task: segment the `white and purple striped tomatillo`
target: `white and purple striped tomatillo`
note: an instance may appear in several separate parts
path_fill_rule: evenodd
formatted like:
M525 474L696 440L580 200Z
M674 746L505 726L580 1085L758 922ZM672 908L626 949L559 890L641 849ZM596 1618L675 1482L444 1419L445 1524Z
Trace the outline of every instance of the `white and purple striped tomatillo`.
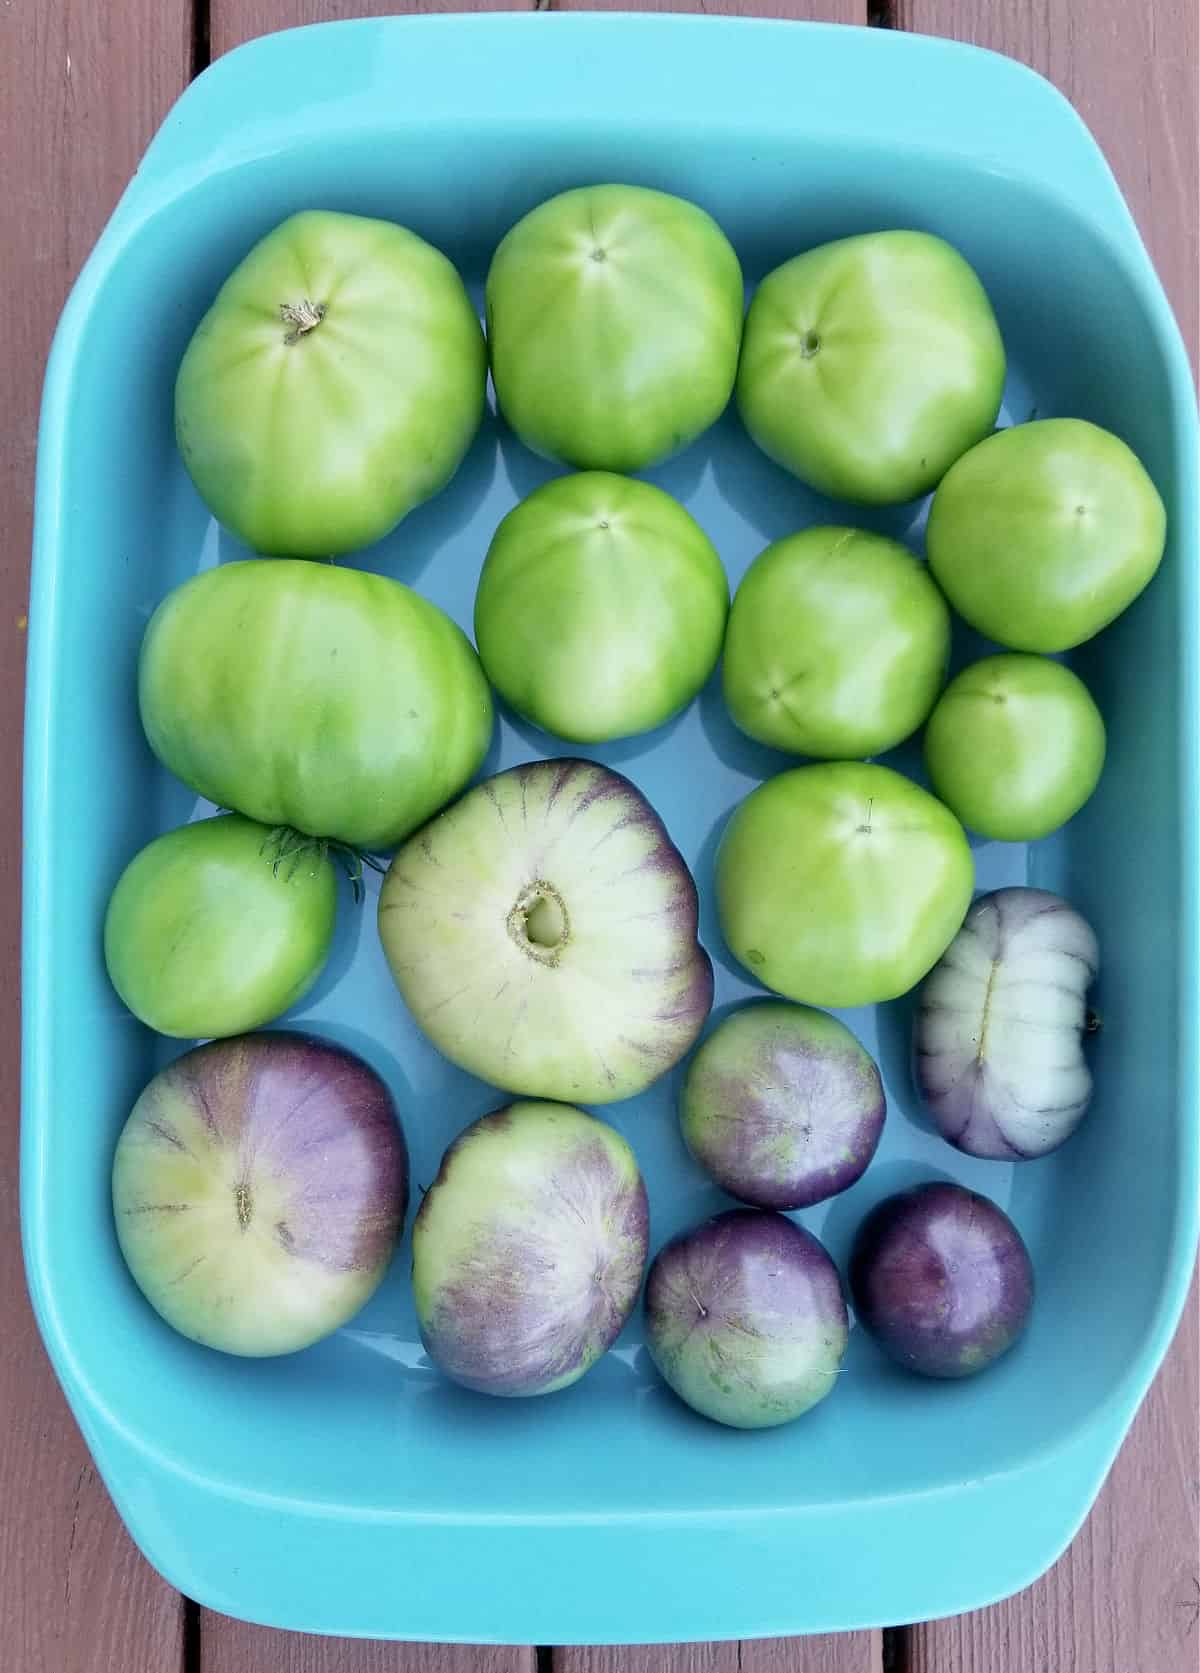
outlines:
M914 1072L917 1086L944 1137L964 1152L984 1158L1012 1160L1039 1157L1060 1146L1077 1127L1091 1102L1092 1081L1082 1044L1092 1025L1085 997L1098 972L1098 945L1093 931L1081 915L1054 893L1014 886L978 898L957 935L921 988L914 1026Z
M212 1042L185 1053L153 1078L139 1097L116 1143L111 1190L118 1241L132 1276L153 1307L178 1331L200 1344L245 1356L277 1355L308 1346L341 1326L366 1302L384 1275L403 1224L408 1186L407 1151L388 1088L365 1062L337 1045L295 1032L264 1032Z
M609 1125L567 1105L527 1101L512 1104L478 1120L453 1142L419 1210L413 1228L413 1286L421 1334L430 1356L446 1375L470 1389L501 1396L530 1396L562 1389L580 1378L609 1348L629 1316L641 1283L649 1240L646 1190L630 1145Z
M697 940L698 900L693 879L655 811L628 778L588 760L540 760L505 771L473 788L406 842L397 852L381 890L378 927L390 967L407 1007L423 1031L451 1061L509 1092L569 1102L604 1103L636 1095L670 1069L694 1043L710 1010L713 992L712 964Z

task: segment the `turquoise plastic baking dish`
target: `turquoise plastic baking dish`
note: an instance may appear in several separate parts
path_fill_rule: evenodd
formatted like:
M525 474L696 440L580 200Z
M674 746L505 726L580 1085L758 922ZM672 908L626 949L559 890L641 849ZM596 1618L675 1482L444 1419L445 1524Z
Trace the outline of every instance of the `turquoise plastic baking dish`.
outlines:
M51 1358L115 1503L150 1561L190 1598L233 1615L306 1630L411 1638L560 1643L762 1636L902 1621L979 1606L1030 1581L1060 1552L1084 1516L1171 1337L1186 1291L1197 1231L1196 423L1188 363L1159 285L1105 162L1075 113L1045 81L1002 57L906 34L699 18L499 15L347 23L270 36L208 69L170 113L72 292L47 371L39 460L26 745L23 1211L29 1286ZM1017 1220L1035 1259L1040 1293L1028 1338L982 1379L946 1387L905 1377L856 1330L837 1393L793 1427L747 1436L694 1419L654 1379L636 1319L609 1357L570 1392L535 1402L492 1402L448 1387L421 1353L407 1287L407 1247L367 1311L325 1344L278 1362L237 1362L177 1339L146 1307L120 1263L107 1206L111 1146L134 1095L170 1051L124 1014L106 984L98 932L109 887L136 846L198 808L150 757L137 722L133 668L146 617L171 585L239 552L204 512L173 450L171 390L179 354L219 280L255 238L290 211L317 204L397 218L444 248L478 290L492 247L518 214L561 187L605 178L644 182L697 199L724 223L752 279L799 248L862 229L920 225L953 239L983 276L1003 325L1012 367L1003 420L1076 413L1117 430L1144 458L1170 509L1171 545L1155 585L1076 661L1107 716L1111 755L1100 792L1068 829L1037 847L977 846L979 887L1026 880L1063 891L1096 925L1104 954L1094 1111L1063 1151L1020 1168L959 1157L925 1125L909 1085L904 1003L849 1018L886 1069L890 1114L879 1158L851 1192L799 1217L843 1260L856 1223L877 1198L922 1176L951 1175L995 1197ZM442 1061L405 1015L377 948L371 908L355 913L347 896L331 970L292 1021L356 1047L392 1085L421 1182L430 1180L445 1142L498 1096ZM712 851L731 805L784 761L733 732L713 686L675 723L646 739L596 752L642 785L697 872L721 1009L749 991L722 946L711 906ZM357 561L415 584L467 625L482 552L502 513L550 472L490 418L452 488ZM845 516L766 463L730 418L654 477L687 503L716 541L734 582L765 541L813 520ZM676 1077L608 1113L634 1144L649 1183L654 1244L723 1201L686 1157L676 1131ZM504 720L488 769L556 750ZM921 506L866 519L920 545Z

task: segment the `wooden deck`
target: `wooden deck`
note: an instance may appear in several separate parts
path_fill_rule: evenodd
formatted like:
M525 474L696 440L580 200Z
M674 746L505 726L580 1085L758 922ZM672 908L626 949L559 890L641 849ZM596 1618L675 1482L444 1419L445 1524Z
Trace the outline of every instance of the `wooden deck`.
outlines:
M201 1611L169 1589L137 1554L108 1502L44 1358L26 1301L18 1238L17 1191L21 700L36 419L45 352L67 289L162 115L193 73L246 38L291 24L370 13L471 10L468 4L398 4L366 0L0 0L0 118L4 163L0 203L0 365L7 394L0 436L0 535L4 612L0 643L0 803L7 827L0 851L0 980L3 984L0 1104L5 1113L0 1189L0 1299L5 1325L0 1368L0 1666L9 1673L527 1673L935 1673L1194 1673L1200 1656L1200 1449L1197 1438L1199 1313L1195 1291L1170 1356L1085 1528L1052 1573L1014 1600L949 1622L827 1638L650 1649L481 1649L358 1643L268 1632ZM1196 358L1197 348L1197 10L1195 0L714 0L666 0L656 8L823 18L955 36L1007 51L1048 74L1073 100L1104 146L1131 203ZM584 8L575 0L549 0L558 9Z

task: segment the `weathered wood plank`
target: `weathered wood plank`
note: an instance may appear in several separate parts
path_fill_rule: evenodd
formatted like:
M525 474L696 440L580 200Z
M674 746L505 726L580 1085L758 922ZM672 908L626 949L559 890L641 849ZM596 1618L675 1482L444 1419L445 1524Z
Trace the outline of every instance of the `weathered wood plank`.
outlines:
M206 1612L201 1618L201 1673L314 1673L534 1673L535 1655L534 1649L421 1644L399 1644L278 1632L237 1622L226 1617Z
M858 23L867 22L867 0L552 0L540 7L532 0L380 0L212 0L210 29L213 57L251 37L285 27L345 17L422 13L503 10L596 10L697 11L714 14L785 17Z
M4 1113L0 1160L0 1307L5 1321L0 1390L0 1664L21 1673L173 1673L182 1660L181 1600L144 1563L125 1534L94 1471L41 1349L27 1302L20 1251L17 1200L20 800L22 697L36 427L45 354L66 291L161 117L190 76L192 25L191 0L123 0L120 8L97 7L92 0L60 0L55 4L0 5L0 126L5 183L0 195L0 249L4 250L5 282L0 295L0 341L3 345L4 419L0 431L0 714L0 1108Z
M538 9L533 0L211 0L209 29L212 57L216 57L249 39L285 28L333 20L408 14L449 13Z
M1200 1509L1196 1429L1200 1310L1195 1285L1179 1334L1086 1525L1059 1563L1031 1588L989 1609L910 1629L905 1673L1044 1673L1195 1673L1200 1645L1200 1563L1197 1556L1197 1516Z
M867 22L867 0L551 0L550 9L565 11L631 11L698 12L713 15L752 16L863 24Z
M559 1649L553 1655L554 1673L882 1673L882 1647L880 1634L863 1632L806 1638L682 1645Z
M1099 141L1127 197L1178 316L1195 363L1200 337L1200 292L1197 285L1200 251L1197 202L1200 191L1196 114L1199 11L1194 0L1145 0L1141 5L1112 0L895 0L895 26L970 41L1021 59L1048 77L1071 99Z
M991 1610L914 1628L908 1636L908 1673L993 1673L1008 1667L1101 1673L1193 1673L1200 1644L1200 1566L1197 1562L1200 1486L1196 1439L1199 1303L1194 1289L1178 1338L1089 1520L1066 1556L1035 1586ZM1118 0L1063 4L1060 0L1005 0L1001 3L967 5L958 0L895 0L897 26L961 38L1008 53L1044 73L1071 98L1103 147L1133 210L1181 324L1195 364L1200 341L1197 233L1198 153L1196 129L1197 11L1193 0L1156 0L1135 7Z

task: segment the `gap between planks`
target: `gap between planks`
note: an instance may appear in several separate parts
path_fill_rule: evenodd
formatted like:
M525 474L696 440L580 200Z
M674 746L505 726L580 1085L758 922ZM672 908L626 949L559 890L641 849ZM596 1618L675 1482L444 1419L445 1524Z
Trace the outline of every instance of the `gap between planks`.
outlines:
M553 1653L553 1673L903 1673L903 1660L897 1661L889 1647L889 1658L885 1662L883 1636L875 1631L799 1638L685 1645L560 1648ZM996 1668L990 1673L1009 1673Z
M81 0L14 5L0 4L0 130L6 171L0 194L0 239L5 281L0 290L0 341L3 345L4 421L0 428L0 756L0 1097L0 1299L5 1325L0 1375L0 1667L18 1673L165 1673L180 1664L183 1614L179 1597L142 1561L116 1516L50 1370L28 1303L18 1226L19 901L22 708L34 461L43 368L52 333L68 288L163 116L190 76L191 0L122 0L112 7Z

